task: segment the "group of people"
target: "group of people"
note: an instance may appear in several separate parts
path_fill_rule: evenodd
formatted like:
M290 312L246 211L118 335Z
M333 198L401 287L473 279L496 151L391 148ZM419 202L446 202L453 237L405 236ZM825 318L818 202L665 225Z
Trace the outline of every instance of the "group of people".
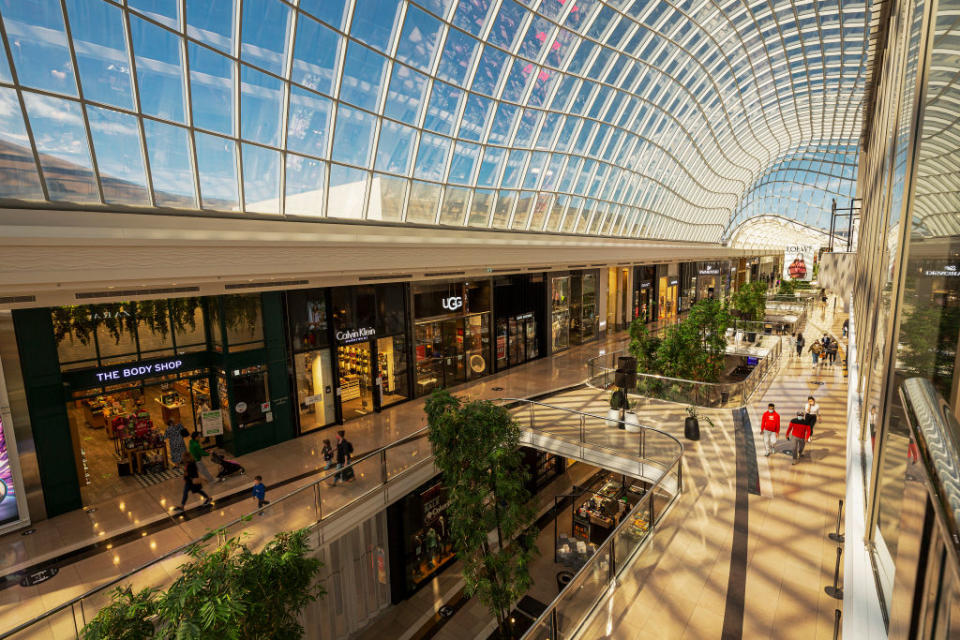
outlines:
M808 396L807 403L797 413L796 417L790 421L785 435L787 440L780 441L781 422L780 416L776 411L774 403L770 403L761 420L761 433L767 457L773 452L780 451L791 454L793 459L792 464L796 464L799 458L804 455L805 443L813 437L813 430L818 421L820 408L813 396Z
M344 430L338 430L336 437L337 442L335 450L329 439L324 439L321 453L324 459L325 465L324 469L329 469L334 463L334 456L336 459L336 465L337 471L334 475L333 486L337 486L343 482L354 479L354 475L353 468L348 466L350 462L354 449L353 444L346 439Z
M811 357L811 363L814 368L821 364L825 364L834 365L837 361L839 353L839 342L834 338L825 333L820 339L813 341L807 349ZM802 355L806 342L803 334L798 332L794 337L794 342L798 358Z

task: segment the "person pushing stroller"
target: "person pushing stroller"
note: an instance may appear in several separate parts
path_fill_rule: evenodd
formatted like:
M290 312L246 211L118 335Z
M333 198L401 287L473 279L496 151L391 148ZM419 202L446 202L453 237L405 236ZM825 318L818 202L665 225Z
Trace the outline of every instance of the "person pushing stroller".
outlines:
M217 481L221 482L228 477L237 474L244 475L245 471L244 467L235 461L226 459L224 456L217 452L213 452L210 457L215 463L219 465L219 471L217 475Z

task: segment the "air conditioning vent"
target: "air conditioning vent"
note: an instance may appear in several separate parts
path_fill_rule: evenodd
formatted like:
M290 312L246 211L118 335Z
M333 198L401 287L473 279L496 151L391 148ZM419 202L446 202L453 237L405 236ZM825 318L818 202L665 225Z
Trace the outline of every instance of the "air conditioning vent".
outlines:
M588 265L584 264L579 264L577 265L568 265L567 269L584 268Z
M234 284L227 284L224 286L225 290L236 290L267 287L293 287L307 285L309 284L309 280L290 280L286 281L255 282Z
M549 271L553 268L549 266L542 266L540 267L528 267L527 270L530 271Z
M366 282L380 280L410 279L413 278L412 274L392 274L388 275L362 276L357 279L361 282Z
M201 290L196 286L190 286L186 287L174 287L128 290L114 290L95 292L83 292L74 294L76 299L81 300L96 298L126 298L136 296L174 294L199 292Z
M499 269L493 269L492 272L495 273L500 273L513 272L523 270L520 268L503 268Z
M436 272L424 273L424 277L437 277L452 276L465 275L466 271L451 271L447 272Z
M0 304L6 304L29 303L36 302L36 297L32 295L22 295L20 296L12 296L0 297Z

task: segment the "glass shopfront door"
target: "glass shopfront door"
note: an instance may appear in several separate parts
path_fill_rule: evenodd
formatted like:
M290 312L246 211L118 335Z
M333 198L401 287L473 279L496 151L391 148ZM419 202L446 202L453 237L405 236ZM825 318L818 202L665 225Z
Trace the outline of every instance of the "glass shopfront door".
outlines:
M490 366L489 312L464 317L419 323L415 326L416 348L417 395L423 395L436 388L453 386L488 374Z
M374 403L374 383L372 361L372 346L370 340L347 345L339 345L337 349L338 357L339 382L341 407L343 420L347 420L366 415L376 410Z

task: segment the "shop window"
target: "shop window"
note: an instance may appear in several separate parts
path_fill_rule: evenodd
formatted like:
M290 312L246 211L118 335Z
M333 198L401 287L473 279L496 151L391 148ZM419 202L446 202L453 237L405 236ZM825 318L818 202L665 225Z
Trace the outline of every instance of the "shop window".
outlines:
M171 327L169 315L169 306L167 300L137 302L134 308L137 322L136 327L140 352L146 358L158 357L172 352L172 346Z
M294 356L301 434L333 423L336 419L334 389L330 349L322 349L303 353L299 353Z
M570 344L570 276L552 278L552 291L551 298L552 316L551 320L552 348L554 352L568 348Z
M248 295L238 295L222 296L221 301L227 340L230 350L234 352L261 348L263 344L263 333L261 309L261 297L258 293Z
M378 369L378 374L381 380L381 407L397 403L410 397L408 385L408 365L406 337L402 334L390 337L377 339Z
M171 321L177 354L200 351L205 351L207 347L206 326L204 313L199 297L177 300L170 300L170 307Z
M335 329L351 329L375 327L376 315L376 300L375 289L371 286L362 286L360 287L340 287L332 290L332 301L333 307L331 311Z
M491 311L491 284L489 280L482 280L482 281L466 283L466 313L472 313Z
M401 284L378 285L376 289L377 319L377 335L393 335L406 332L406 288Z
M80 306L73 307L58 307L51 310L54 333L57 344L58 356L62 370L78 369L97 366L97 345L87 318L87 308Z
M268 401L268 374L264 364L232 371L233 395L232 415L238 429L242 429L264 421L266 416L262 405Z
M219 298L208 298L206 299L210 328L210 348L217 352L223 352L224 346L223 337L221 327L221 310Z
M328 346L328 317L324 290L316 289L311 290L291 292L287 294L288 314L292 346L295 351L309 350Z

